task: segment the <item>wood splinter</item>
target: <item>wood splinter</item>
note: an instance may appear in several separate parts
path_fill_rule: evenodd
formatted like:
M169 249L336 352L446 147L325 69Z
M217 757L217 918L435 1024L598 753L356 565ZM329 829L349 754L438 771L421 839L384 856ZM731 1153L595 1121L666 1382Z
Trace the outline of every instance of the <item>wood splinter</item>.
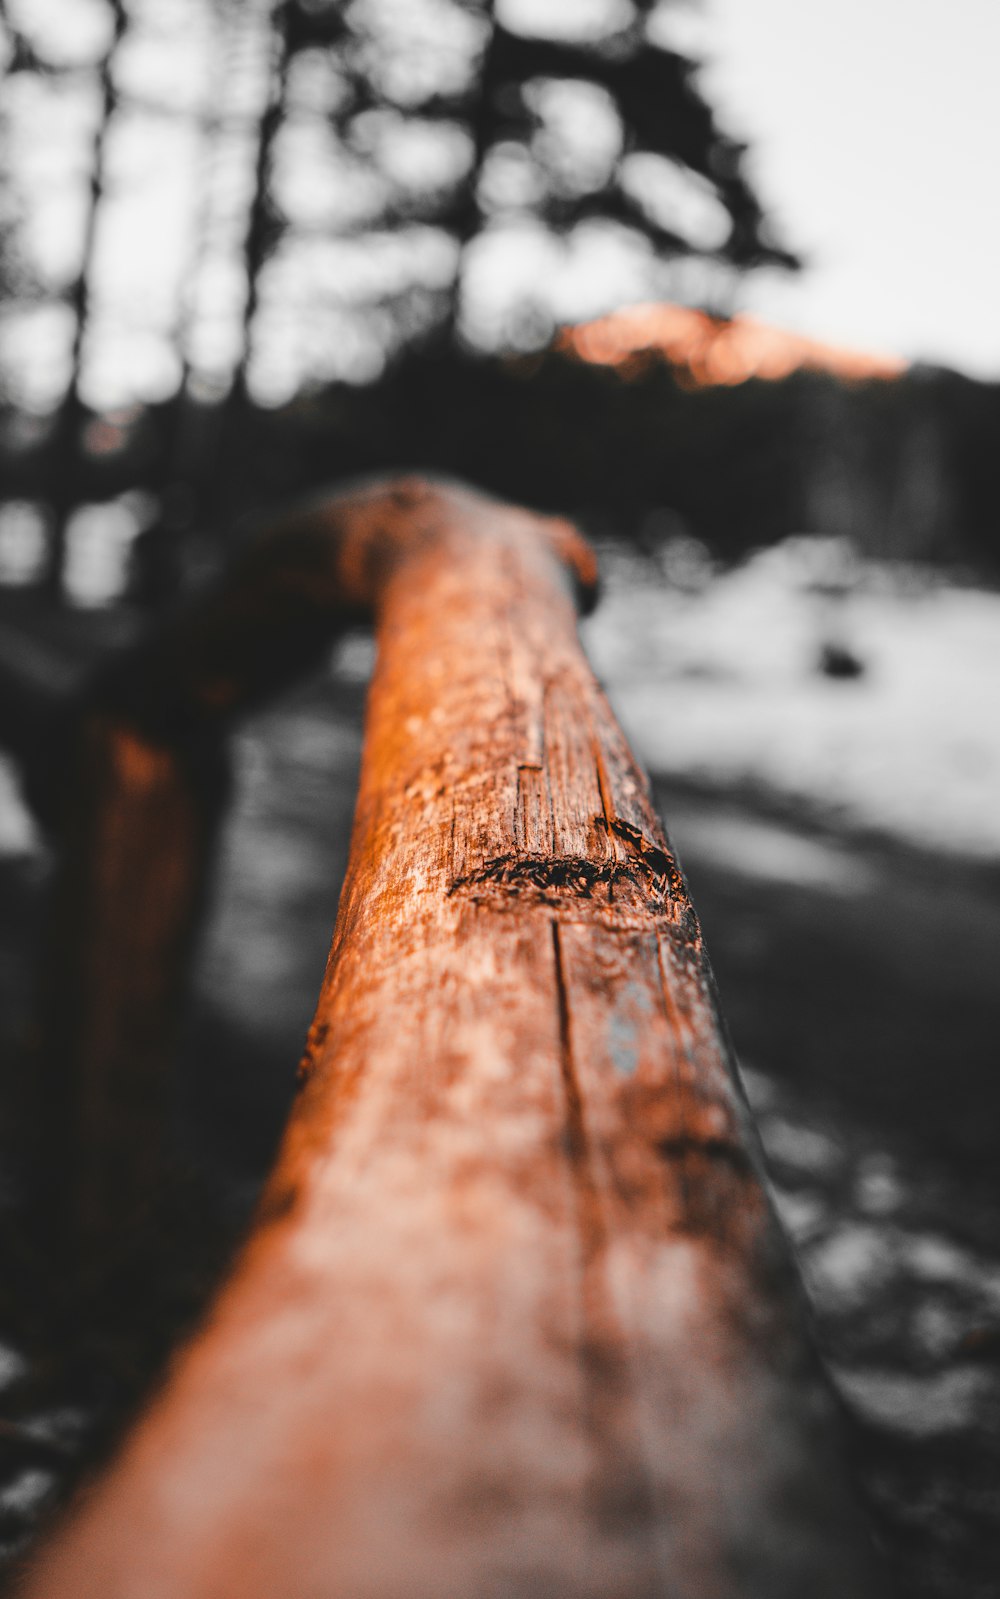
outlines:
M876 1592L786 1247L764 1193L754 1135L719 1028L696 919L642 777L579 648L574 597L593 582L590 553L571 529L454 487L410 481L362 487L285 523L195 619L162 640L117 688L123 715L156 702L162 730L211 723L251 703L283 654L300 661L345 609L374 611L379 642L349 866L296 1106L251 1237L212 1313L119 1453L39 1556L22 1589L33 1599L671 1599L861 1599Z

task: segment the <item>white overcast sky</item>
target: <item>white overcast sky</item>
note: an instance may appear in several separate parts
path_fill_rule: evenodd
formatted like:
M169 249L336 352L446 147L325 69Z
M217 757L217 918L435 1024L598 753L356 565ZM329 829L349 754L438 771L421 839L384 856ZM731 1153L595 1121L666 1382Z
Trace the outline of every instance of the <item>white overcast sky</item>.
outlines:
M744 308L802 332L956 366L978 376L1000 379L1000 0L701 0L693 40L708 58L701 82L728 130L752 144L751 172L789 240L809 258L810 269L795 280L763 275L743 289Z

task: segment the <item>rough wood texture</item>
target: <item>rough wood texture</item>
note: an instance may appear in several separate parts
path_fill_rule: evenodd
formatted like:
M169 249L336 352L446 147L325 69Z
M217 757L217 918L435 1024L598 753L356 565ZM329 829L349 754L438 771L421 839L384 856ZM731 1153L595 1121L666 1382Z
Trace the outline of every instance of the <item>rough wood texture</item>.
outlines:
M303 1063L301 1093L253 1235L215 1311L114 1463L43 1554L23 1590L36 1599L653 1599L859 1599L874 1592L788 1258L760 1182L754 1138L720 1033L696 920L643 781L577 643L571 567L586 578L585 554L568 529L457 490L409 484L360 492L315 520L349 593L376 606L379 644L350 862L325 980ZM185 705L208 702L190 667ZM235 703L238 668L218 673Z

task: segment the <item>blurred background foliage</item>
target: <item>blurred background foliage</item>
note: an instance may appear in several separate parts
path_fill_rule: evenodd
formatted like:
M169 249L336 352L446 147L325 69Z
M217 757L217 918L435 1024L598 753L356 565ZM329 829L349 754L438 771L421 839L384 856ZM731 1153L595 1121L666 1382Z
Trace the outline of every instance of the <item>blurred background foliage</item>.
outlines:
M747 180L744 148L729 137L700 92L697 65L683 53L683 6L652 0L279 0L4 0L0 13L3 96L0 118L0 583L91 605L123 596L159 608L214 562L240 516L354 472L401 464L461 471L506 494L576 514L588 525L645 536L671 512L724 557L801 529L851 536L871 553L993 562L997 486L991 443L1000 401L992 388L937 370L854 384L819 372L704 390L663 357L600 371L557 343L557 329L632 299L680 299L724 316L754 266L797 267Z
M763 214L742 172L742 149L723 134L698 91L691 63L662 40L664 7L649 0L562 7L503 0L279 0L8 0L3 9L4 310L0 335L5 493L41 507L36 576L54 594L64 587L73 507L127 487L154 496L141 513L159 523L169 551L146 586L158 599L185 533L218 527L240 504L294 489L307 449L275 476L273 458L286 452L290 402L345 384L379 387L404 359L432 364L435 390L446 396L470 355L547 343L560 308L537 264L547 258L556 277L585 279L602 256L611 288L660 285L663 262L698 256L713 270L719 293L738 268L793 259L770 239ZM330 471L352 470L353 437L334 442ZM391 455L422 453L403 432L382 442ZM272 464L263 479L245 469L263 444ZM14 542L26 546L29 517L21 510Z

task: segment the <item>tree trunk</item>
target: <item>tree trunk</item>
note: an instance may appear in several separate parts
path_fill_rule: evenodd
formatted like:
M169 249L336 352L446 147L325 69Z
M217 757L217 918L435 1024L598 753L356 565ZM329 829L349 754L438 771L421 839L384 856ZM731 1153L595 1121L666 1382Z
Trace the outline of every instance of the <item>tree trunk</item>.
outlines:
M250 1242L214 1312L112 1467L38 1561L24 1594L69 1599L462 1599L513 1596L714 1599L859 1599L874 1592L786 1247L764 1192L754 1131L721 1035L697 922L644 781L577 643L573 589L589 579L587 552L569 528L458 490L405 484L357 493L285 528L286 547L326 549L343 600L375 605L379 644L351 853L327 971L301 1070L302 1088ZM250 607L240 602L222 682L233 705ZM207 712L213 695L197 687L203 629L186 655L185 703ZM317 567L285 591L306 611L323 603Z
M53 517L50 542L40 582L41 591L54 600L61 599L65 572L68 520L83 494L82 427L86 414L81 395L84 356L91 315L94 261L106 184L107 155L110 131L119 105L114 73L115 64L129 21L123 0L109 0L113 33L100 67L100 110L92 144L90 182L80 270L68 296L74 319L69 382L56 419L49 451L51 463L51 508Z
M215 448L216 503L205 508L226 520L231 519L234 505L244 510L246 462L254 449L254 409L249 380L254 353L255 333L261 306L262 275L284 227L274 194L273 169L275 145L284 121L289 72L299 41L291 0L280 0L261 21L269 29L271 58L268 86L255 137L253 181L243 248L243 268L246 284L240 353L227 396L219 412Z

